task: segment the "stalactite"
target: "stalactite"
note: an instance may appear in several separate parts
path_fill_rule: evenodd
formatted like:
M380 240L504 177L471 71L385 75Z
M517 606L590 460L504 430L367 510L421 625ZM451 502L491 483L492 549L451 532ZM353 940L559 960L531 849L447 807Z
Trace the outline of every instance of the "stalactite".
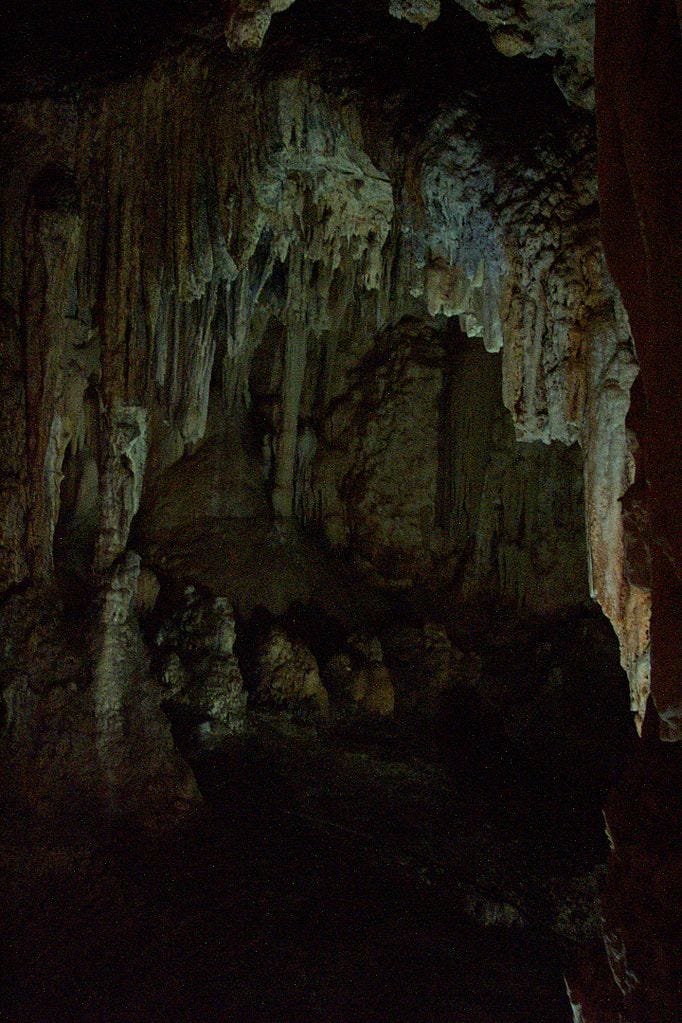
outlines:
M642 727L649 692L651 595L648 586L629 580L626 573L625 539L621 500L634 479L634 462L630 455L626 427L626 418L630 403L630 390L638 371L622 310L616 324L603 323L591 351L593 381L588 394L585 448L586 504L587 531L590 542L591 583L593 592L619 636L622 662L630 681L631 706L638 729Z
M544 140L535 153L498 166L481 141L486 130L472 100L436 120L413 152L369 157L357 108L301 78L273 78L263 85L237 86L223 70L209 84L198 61L188 57L180 68L110 85L86 106L23 105L21 167L37 162L50 138L63 163L62 198L55 209L37 210L31 196L15 182L9 219L23 221L24 254L10 247L3 265L3 300L25 320L31 478L27 553L36 575L49 573L61 453L81 428L73 410L89 386L98 393L97 445L100 513L97 565L102 569L123 553L142 491L145 464L157 476L205 437L214 359L222 359L221 400L228 416L249 404L249 366L270 322L282 323L285 372L273 417L275 511L323 522L330 541L346 544L350 524L318 450L312 470L300 420L302 413L324 443L333 443L335 407L384 328L408 315L441 327L449 317L491 352L502 351L502 394L519 441L582 443L590 469L586 476L587 509L605 501L617 536L622 486L607 471L605 448L590 426L595 416L621 424L634 363L622 364L617 396L592 355L605 338L612 356L617 335L601 328L616 315L598 244L592 139L580 124L558 143ZM618 600L608 598L617 574L598 554L601 537L593 516L588 518L594 591L613 616L636 692L646 691L646 593L635 593L623 575ZM517 594L525 567L505 545L498 573ZM415 552L434 527L425 504L411 525ZM452 494L451 534L455 510L471 507L472 495ZM55 413L63 426L48 461L49 436ZM616 424L613 440L625 459L625 432ZM316 427L328 419L328 436Z
M274 488L272 498L273 509L278 516L287 517L292 516L294 501L294 482L298 432L298 423L306 359L307 342L304 327L287 332L285 347L284 370L280 419L274 447L276 460L275 465Z
M99 534L94 566L100 571L109 567L126 550L131 521L138 510L142 489L145 465L148 449L148 423L146 410L137 406L120 406L108 413L100 469Z
M29 201L25 239L27 261L21 299L25 345L25 365L29 490L33 497L28 509L27 549L33 573L37 578L49 576L52 566L52 540L59 504L59 472L67 438L61 436L62 417L54 408L64 388L65 357L68 353L63 334L68 295L74 274L82 226L74 185L60 170L48 168L43 177L37 181Z

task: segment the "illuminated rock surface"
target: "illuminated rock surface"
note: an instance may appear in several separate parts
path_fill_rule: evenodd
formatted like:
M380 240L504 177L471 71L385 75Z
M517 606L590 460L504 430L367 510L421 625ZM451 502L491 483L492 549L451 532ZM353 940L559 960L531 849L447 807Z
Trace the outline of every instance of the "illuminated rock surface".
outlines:
M91 21L74 2L58 30L40 7L8 24L16 44L2 74L0 369L0 606L3 780L7 806L49 817L171 822L206 801L229 814L230 785L253 782L251 756L281 765L284 793L264 790L261 810L241 809L256 832L271 808L351 828L314 785L298 804L292 794L317 763L326 779L338 766L351 792L367 786L371 841L394 840L380 829L401 771L439 815L458 791L457 771L435 782L450 757L477 793L451 828L473 828L474 862L493 856L509 823L524 859L538 855L520 889L504 856L489 886L465 884L450 908L475 929L528 927L535 952L549 931L569 943L538 966L555 977L566 969L575 1018L666 1023L672 1010L672 917L662 908L680 855L660 835L677 830L674 785L680 724L679 561L679 203L674 197L676 14L668 2L650 26L637 4L602 15L596 65L601 225L593 107L592 3L403 2L379 3L152 4L134 23L125 5L113 4ZM510 994L512 1009L479 1003L481 1020L531 1018L535 1003ZM595 901L603 877L602 806L614 845L600 912ZM459 846L430 866L451 875L468 853ZM628 684L630 710L644 739L629 767ZM605 950L608 966L592 953L573 969L577 941ZM489 807L499 796L512 807L508 822ZM336 1018L307 992L307 1010ZM546 803L533 791L554 771ZM412 837L398 855L417 857ZM441 1010L424 995L428 1020Z

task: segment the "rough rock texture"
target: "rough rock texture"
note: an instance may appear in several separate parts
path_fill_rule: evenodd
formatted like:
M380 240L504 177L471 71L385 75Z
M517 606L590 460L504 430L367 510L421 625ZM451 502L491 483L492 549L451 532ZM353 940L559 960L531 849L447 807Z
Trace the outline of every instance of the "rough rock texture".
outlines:
M260 0L238 0L229 16L225 30L226 40L229 48L233 50L256 49L260 47L264 39L273 14L287 9L294 0L268 0L264 3Z
M358 368L347 391L331 406L308 478L301 481L300 498L303 514L307 521L319 522L332 546L350 546L357 563L379 580L398 586L408 584L420 575L434 574L429 548L434 527L438 469L438 437L439 401L444 379L438 364L439 349L437 339L426 336L420 344L418 323L412 345L409 325L382 340Z
M682 380L680 298L682 274L681 206L678 184L682 139L678 114L680 93L679 58L682 48L677 7L667 1L650 10L640 3L615 5L613 11L601 9L598 53L599 117L599 167L603 235L613 273L625 302L642 367L642 393L632 413L641 448L637 464L639 492L630 505L641 503L644 480L648 486L653 579L656 598L652 643L658 654L652 692L661 720L661 738L682 738L679 721L682 715L679 664L679 621L682 578L682 545L680 493L682 461L675 437L682 415Z
M455 684L463 682L463 676L470 680L480 675L480 664L469 658L465 666L465 656L451 642L445 629L435 622L427 621L422 628L406 627L390 629L384 636L384 645L388 663L395 678L399 711L424 719L431 720L440 718L449 707Z
M188 587L184 595L183 606L166 620L155 637L162 656L161 674L164 696L171 709L180 708L191 717L203 740L218 738L240 732L244 727L247 696L234 650L236 631L232 609L225 598L201 597L193 587Z
M546 611L579 602L587 596L581 461L577 451L567 451L562 445L518 444L509 418L501 403L500 359L456 333L437 335L418 322L405 321L381 337L349 378L348 390L337 397L324 417L311 468L298 488L304 520L321 525L331 546L350 549L357 567L377 583L394 587L447 585L456 595L469 600L496 594L520 607Z
M162 692L151 680L148 657L133 609L139 570L139 557L130 551L104 580L93 610L63 606L61 594L43 587L14 595L3 607L2 705L3 783L5 797L45 814L115 813L173 817L200 798L193 776L176 753L167 721L160 708Z
M423 28L428 24L437 19L440 14L440 0L390 0L389 11L393 16L418 24Z
M506 407L511 411L518 440L582 442L585 459L585 493L591 589L613 623L621 643L622 662L630 677L632 706L641 725L648 691L649 595L646 578L630 579L625 567L625 541L620 500L634 478L634 462L625 425L628 392L638 369L621 304L606 276L591 207L595 196L593 156L589 138L579 135L571 139L570 171L566 174L565 153L548 151L538 163L510 165L510 179L482 161L482 147L465 143L463 138L478 136L482 126L463 111L430 129L435 142L422 173L433 201L427 202L431 254L428 265L439 269L426 277L430 309L459 314L467 334L480 334L491 351L503 342L503 394Z
M257 682L256 697L260 704L285 710L295 716L316 721L325 721L329 715L329 697L320 677L319 669L314 656L300 640L288 636L285 630L278 626L273 626L259 643L255 659L255 670Z
M679 932L681 926L678 897L682 867L679 839L682 828L680 738L680 616L682 609L681 460L678 440L682 417L681 303L682 255L679 170L682 152L680 121L680 6L668 0L652 5L636 0L632 3L598 3L595 59L602 233L609 263L627 310L641 366L641 380L629 419L639 441L631 487L625 497L629 535L626 569L635 580L650 575L653 590L651 695L644 724L645 738L635 761L611 797L605 814L612 846L607 883L602 897L604 950L610 971L586 961L570 985L575 1017L589 1023L599 1020L674 1021L681 1005Z
M401 70L418 99L410 108L381 67L321 74L312 55L267 48L272 14L286 19L287 0L229 3L225 23L229 48L246 51L264 45L262 59L181 46L145 66L106 68L98 89L42 91L3 108L0 319L0 582L3 600L2 733L5 791L37 808L87 805L103 811L174 811L197 795L192 778L177 758L160 704L166 696L231 730L241 718L244 701L225 601L183 611L167 638L166 691L156 684L136 619L154 608L156 585L141 579L129 538L154 520L158 559L184 581L188 562L223 595L216 549L255 600L283 612L297 588L281 582L292 569L327 586L328 561L298 540L292 520L321 530L376 583L396 588L435 579L452 597L490 597L545 611L583 597L578 521L584 504L591 589L617 631L635 717L646 743L605 811L614 848L603 896L603 942L611 976L597 965L568 980L576 1019L674 1020L677 1008L674 944L680 824L678 751L658 744L680 738L680 501L680 238L679 4L600 3L596 59L602 238L628 317L607 273L600 244L592 129L582 114L557 115L551 130L529 117L547 80L538 76L532 103L520 106L472 73L429 106L406 56ZM514 693L493 687L485 667L461 656L438 624L382 638L387 663L349 656L350 699L369 711L388 715L392 698L432 715L454 686L485 689L484 711L510 707ZM500 54L558 57L557 81L572 101L590 107L592 4L565 0L508 4L463 0L459 5L489 26ZM315 716L326 717L326 694L311 652L277 630L262 650L263 698L311 705ZM548 738L579 701L559 666L539 658ZM438 32L452 3L396 1L384 7L417 36ZM533 686L519 687L522 698L505 716L509 735L522 735L533 710ZM649 678L649 604L653 582L653 678ZM410 684L406 646L423 654Z
M603 263L598 234L593 137L584 116L566 113L529 126L524 145L499 113L499 90L461 88L446 110L427 105L404 131L399 88L379 119L364 75L348 71L343 89L327 87L311 56L304 70L281 72L281 50L261 62L201 56L195 47L158 61L152 69L57 99L46 94L6 106L2 214L2 318L3 400L27 431L23 445L5 417L1 452L6 464L1 543L4 588L50 577L55 557L66 574L111 571L152 508L192 517L189 502L173 501L195 471L211 484L196 489L209 497L214 529L243 577L290 529L289 518L316 521L315 479L329 468L329 434L335 408L360 429L350 410L360 374L397 328L394 369L389 345L378 382L395 395L369 394L373 406L402 421L406 397L433 395L419 413L436 444L420 448L423 437L365 431L343 471L359 499L340 503L337 519L353 510L360 553L376 576L392 583L429 574L435 549L444 553L445 574L464 588L549 608L558 602L562 574L578 597L579 456L555 445L582 446L592 588L618 631L636 713L642 719L648 687L648 595L645 580L627 577L620 500L631 481L635 463L625 427L628 392L637 368L628 331ZM400 347L405 316L424 324L423 336L448 333L455 322L502 364L502 398L512 423L491 432L483 416L470 438L455 401L435 407L447 384L445 369ZM481 498L458 489L461 467L477 445L494 448ZM419 475L419 488L393 501L388 488L406 468ZM253 514L257 527L246 557L235 521ZM195 532L185 547L197 561L214 559ZM562 506L565 537L556 542L546 530ZM253 25L259 4L241 4L234 16ZM543 498L522 479L552 481ZM176 534L170 533L164 557L173 560ZM512 427L526 454L512 455ZM324 497L337 491L335 467ZM280 568L293 545L281 544ZM433 489L436 465L446 477ZM238 501L230 484L241 475Z
M175 752L164 716L159 711L160 693L149 681L149 663L133 610L140 566L139 556L129 551L113 571L102 597L102 604L94 639L94 663L92 692L96 733L95 740L99 770L103 773L106 795L105 807L126 813L136 810L144 815L162 806L167 799L194 798L198 795L193 778ZM141 780L146 780L146 786L141 788ZM174 792L173 780L179 791Z
M349 694L351 700L357 709L370 716L389 717L393 716L395 704L395 692L389 671L384 664L371 664L360 668L354 673Z
M36 437L30 509L17 505L11 516L29 515L28 547L13 554L13 578L20 580L22 558L47 571L59 506L58 482L67 448L94 456L99 480L98 562L103 566L122 546L139 498L140 474L146 460L142 503L161 471L200 441L206 430L212 385L218 387L227 414L239 415L253 383L261 386L266 464L274 513L289 516L314 473L315 432L305 426L341 394L383 325L404 315L459 317L467 334L482 337L491 352L503 347L503 394L519 440L583 444L588 463L586 505L599 504L600 515L589 516L593 590L615 620L640 716L646 688L646 592L633 591L622 570L622 528L618 502L626 486L625 399L635 366L601 266L597 239L591 139L583 129L502 166L489 155L475 102L435 121L402 179L393 155L367 155L356 109L299 80L277 79L260 88L236 88L224 74L206 82L200 64L190 61L174 73L161 67L157 76L111 87L86 108L39 100L12 111L19 159L8 196L6 237L23 237L16 220L27 202L36 205L35 170L46 147L57 173L58 212L37 210L34 234L24 243L60 267L29 325L28 370ZM9 241L4 286L7 305L19 311L29 282L19 275L18 249ZM254 381L252 369L257 348L270 346L278 376ZM31 350L44 352L54 349L47 376ZM79 357L74 363L63 339L76 334ZM226 105L234 111L229 120L219 115Z
M343 713L350 709L351 713L386 718L392 717L395 709L395 689L390 671L385 664L381 642L377 637L363 631L349 637L347 641L348 652L335 653L325 661L322 673L323 680L334 701L335 708Z

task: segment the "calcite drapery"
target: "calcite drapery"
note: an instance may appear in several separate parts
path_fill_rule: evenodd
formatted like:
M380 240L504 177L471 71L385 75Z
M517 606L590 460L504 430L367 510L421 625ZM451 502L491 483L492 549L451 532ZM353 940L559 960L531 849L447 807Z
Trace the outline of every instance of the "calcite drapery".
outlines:
M16 156L3 205L3 319L10 337L17 323L25 336L25 366L10 377L13 408L26 396L30 478L23 480L17 451L6 445L10 480L9 522L27 522L26 539L13 532L5 544L9 585L50 573L54 531L68 496L59 476L68 471L70 493L83 490L78 474L97 475L99 518L94 545L100 571L125 550L133 518L164 473L205 438L211 403L227 421L239 420L251 398L253 361L261 348L283 353L280 376L268 391L270 435L264 438L277 514L302 513L322 455L315 425L342 393L383 329L409 315L439 326L457 316L463 331L501 354L503 398L519 441L583 445L592 590L614 622L631 682L633 708L641 721L648 691L648 596L645 581L626 577L621 501L634 467L625 426L628 392L637 368L626 324L603 264L598 238L593 139L582 115L566 115L527 152L508 135L500 155L499 123L483 115L475 90L454 109L431 118L410 141L362 112L362 88L336 99L307 76L243 76L190 52L141 76L109 84L83 101L34 98L7 109ZM510 581L525 570L515 554L508 563ZM68 541L60 556L78 561Z
M10 747L23 752L42 705L57 728L79 737L78 753L91 767L85 745L94 743L111 806L134 805L140 778L125 774L130 699L144 704L160 755L157 780L176 770L154 695L130 694L130 677L147 672L133 614L136 560L126 549L135 512L162 472L205 438L213 386L235 416L249 397L252 356L277 323L284 343L284 372L276 389L268 451L274 465L274 511L285 517L302 508L324 454L309 419L343 396L378 332L407 314L423 318L460 316L463 330L503 356L503 397L520 441L582 443L592 588L618 631L639 725L648 702L648 581L642 564L629 564L620 498L634 519L647 474L653 500L656 671L653 694L663 738L679 737L679 526L671 497L680 475L673 428L679 417L679 246L670 229L680 211L668 198L675 133L673 82L679 60L678 11L665 2L645 11L641 4L613 5L636 16L626 32L605 37L601 106L603 231L639 347L648 402L639 451L624 421L637 368L626 322L604 270L597 233L591 139L578 122L555 144L539 144L537 157L492 158L473 102L431 123L417 151L406 151L370 123L364 131L353 99L335 100L303 77L247 85L191 56L81 99L35 99L8 113L15 164L8 176L2 232L3 455L6 459L1 542L3 588L50 579L59 513L84 507L69 501L96 469L100 517L95 548L102 606L94 631L92 695L59 683L45 697L26 665L5 691ZM461 4L492 27L495 46L504 54L566 54L558 77L568 95L588 107L591 4L467 2ZM233 47L259 46L272 14L289 3L241 0L227 29ZM609 954L627 1001L636 989L618 934L609 932ZM391 12L424 25L438 13L437 3L392 3ZM623 876L636 889L642 834L622 862ZM648 268L646 294L640 288L641 266ZM647 151L650 126L657 158Z
M655 4L634 2L598 2L595 65L602 234L608 261L628 312L641 366L641 378L630 418L639 444L631 450L630 489L624 498L631 537L626 567L635 580L650 572L653 592L651 697L644 724L644 739L632 764L610 798L604 814L612 846L608 876L602 898L604 946L611 974L583 966L575 980L574 1014L588 1023L610 1019L674 1021L679 1014L679 904L675 896L682 867L679 842L682 825L680 754L682 691L680 684L681 551L680 502L682 475L679 440L682 412L681 304L682 256L679 172L682 156L680 68L682 45L679 3L667 0Z
M517 155L502 168L490 154L475 103L436 120L401 178L402 160L385 152L383 169L368 156L372 124L362 133L353 103L336 104L316 86L292 79L277 79L261 89L236 88L224 72L208 84L199 62L190 59L178 70L112 86L89 109L37 100L17 109L17 124L37 126L23 133L18 168L34 166L52 145L61 160L64 198L47 214L72 254L65 260L62 243L43 241L60 274L51 275L40 328L50 339L35 345L55 353L43 375L34 359L32 389L53 412L58 381L57 419L34 416L31 423L44 423L33 469L30 545L48 565L59 502L56 481L69 437L83 433L82 394L95 387L100 487L99 564L123 550L138 502L144 448L148 449L142 497L165 467L203 438L219 335L226 407L235 409L248 393L249 365L266 328L276 319L285 328L285 372L273 443L276 511L287 516L295 504L300 417L310 414L310 393L327 403L343 390L348 371L362 358L378 329L405 314L459 317L466 334L480 336L491 352L502 347L504 400L521 441L581 442L586 457L586 498L593 590L615 623L632 681L633 705L641 719L647 691L647 592L624 577L619 500L630 482L624 415L636 366L617 301L604 271L598 244L592 142L584 127L567 128L560 144L549 142L531 159ZM2 294L9 308L19 309L31 285L8 242ZM116 422L122 408L137 408L141 417L135 457L117 455ZM8 238L30 196L14 177L4 229ZM79 354L77 374L62 345L74 331Z

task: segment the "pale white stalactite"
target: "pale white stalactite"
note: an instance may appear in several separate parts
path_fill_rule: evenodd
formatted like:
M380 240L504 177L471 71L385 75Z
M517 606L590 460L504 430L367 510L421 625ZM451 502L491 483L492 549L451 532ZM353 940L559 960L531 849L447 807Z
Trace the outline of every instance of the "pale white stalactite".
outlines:
M619 403L628 401L630 371L616 363L616 384L591 357L594 348L612 359L616 335L599 331L597 321L614 321L613 305L598 245L592 138L578 125L562 153L540 149L532 161L493 167L480 141L484 128L474 110L463 107L434 121L418 154L396 154L367 145L358 110L301 78L272 80L261 90L204 92L200 68L189 62L183 73L181 109L166 71L145 80L143 95L127 82L108 89L101 103L81 115L76 170L86 194L78 227L76 281L85 281L80 306L92 309L104 301L105 334L92 330L108 371L126 361L130 378L111 376L105 405L146 410L154 469L164 468L205 437L212 361L218 344L224 359L222 398L227 415L248 404L249 366L270 318L284 324L287 334L284 380L274 403L275 505L279 515L292 514L301 413L307 420L348 389L348 379L385 325L409 315L438 322L458 316L463 331L503 357L503 397L519 440L583 444L590 468L586 475L587 497L615 538L622 486L608 469L626 458L625 433L619 427L612 437L613 458L587 450L591 418L622 423ZM600 533L593 514L590 535L593 587L615 618L638 707L646 687L646 657L635 634L643 629L645 596L607 577L600 565ZM99 563L121 552L136 503L138 465L129 484L116 458L115 426L102 421L103 526ZM325 480L304 496L296 483L296 511L307 516L324 509L335 537L344 543L348 529ZM62 337L64 284L57 265L65 244L57 232L52 263L61 284L47 293L55 338ZM54 113L41 105L34 145L39 154ZM46 361L48 400L56 395L54 363ZM57 402L56 408L74 437L80 429ZM103 251L108 254L106 281L100 275ZM508 557L504 569L511 581L516 568ZM95 197L109 195L104 211ZM20 305L8 286L9 304ZM134 155L116 163L119 151Z
M126 548L131 522L139 507L148 448L148 417L146 409L135 406L123 406L113 410L108 417L104 454L101 467L100 482L99 533L96 552L96 568L101 571L109 567Z
M292 516L294 508L294 480L297 446L299 413L306 363L307 341L303 328L288 332L285 350L281 421L275 443L276 456L272 504L275 514L284 518Z

